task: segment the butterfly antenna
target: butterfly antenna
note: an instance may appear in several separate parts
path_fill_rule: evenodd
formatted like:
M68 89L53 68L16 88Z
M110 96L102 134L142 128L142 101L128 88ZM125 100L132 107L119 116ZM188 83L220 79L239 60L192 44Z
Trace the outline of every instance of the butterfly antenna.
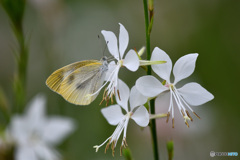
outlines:
M100 46L101 46L103 45L99 43L101 43L100 40L100 36L98 34L99 46L100 47L101 49L101 53L103 53L102 46L101 48Z
M106 55L104 54L106 50L108 42L109 43L109 41L107 41L105 47L104 47L104 50L102 50L102 47L101 47L101 51L104 58L104 55ZM100 36L98 35L98 38L100 40ZM101 46L102 46L102 45Z

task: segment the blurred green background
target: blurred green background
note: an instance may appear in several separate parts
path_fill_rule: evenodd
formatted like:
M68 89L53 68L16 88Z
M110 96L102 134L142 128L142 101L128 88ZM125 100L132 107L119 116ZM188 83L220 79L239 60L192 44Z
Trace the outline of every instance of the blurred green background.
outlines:
M240 152L239 142L240 128L240 100L239 96L240 52L240 1L234 0L214 0L210 1L204 0L174 0L170 1L162 0L155 0L155 14L151 40L151 49L157 46L167 52L174 62L183 55L190 53L199 53L196 69L193 75L181 84L192 81L198 82L215 96L214 100L206 104L192 108L200 115L201 121L194 117L194 123L190 123L190 128L187 128L182 120L176 122L175 129L171 129L171 124L166 124L164 119L157 119L159 151L162 159L167 159L166 141L174 140L175 159L193 159L197 160L208 159L219 159L220 157L211 158L210 151L221 152ZM111 135L115 128L109 125L100 112L102 107L98 105L101 100L101 94L90 106L76 106L68 103L60 96L48 89L45 84L47 77L58 68L76 61L101 58L105 46L103 38L96 38L101 34L101 30L109 30L119 35L119 22L123 24L129 32L130 40L128 49L139 48L145 45L145 29L143 7L142 1L136 0L127 1L95 0L88 1L78 0L28 0L24 20L24 29L29 48L29 56L27 86L27 101L40 92L46 94L48 98L48 115L61 115L71 117L78 123L78 129L58 147L60 151L66 160L99 159L113 159L110 150L105 155L103 146L96 154L93 145L100 144ZM17 48L17 44L11 29L11 25L7 15L1 6L0 16L0 85L6 93L11 105L13 100L12 87L13 75L16 69L13 50ZM135 160L153 159L151 139L149 128L141 129L134 122L130 122L127 135L127 141ZM146 74L141 68L134 74L123 68L120 72L120 76L131 88L135 83L137 77ZM115 159L123 159L119 154L119 144L116 149ZM230 157L221 157L225 159Z

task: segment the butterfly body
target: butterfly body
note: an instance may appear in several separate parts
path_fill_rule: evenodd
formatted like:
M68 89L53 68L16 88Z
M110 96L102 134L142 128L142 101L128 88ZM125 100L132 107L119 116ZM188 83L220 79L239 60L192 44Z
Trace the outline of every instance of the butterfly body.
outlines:
M100 88L103 83L104 82L106 73L108 69L108 64L107 59L108 58L104 57L99 61L100 60L89 60L77 62L70 64L59 69L52 73L48 78L46 82L47 86L52 90L63 96L63 98L70 102L71 103L79 105L87 105L91 103L97 97L98 93L94 94Z

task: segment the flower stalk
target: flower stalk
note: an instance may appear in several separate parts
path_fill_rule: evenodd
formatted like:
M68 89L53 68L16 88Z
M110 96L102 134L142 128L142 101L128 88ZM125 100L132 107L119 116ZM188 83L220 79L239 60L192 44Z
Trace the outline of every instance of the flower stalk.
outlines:
M13 85L15 97L14 112L22 112L24 108L25 104L26 90L26 78L27 70L28 54L28 50L26 46L25 41L23 27L23 20L26 2L25 0L1 0L0 2L4 9L8 15L10 20L11 20L12 30L17 40L18 44L18 50L16 55L15 53L17 64L17 72L14 78L14 83Z
M145 19L145 24L146 40L146 44L147 60L150 60L151 56L150 45L150 36L152 28L153 22L153 0L143 0L144 11ZM152 138L153 149L154 157L155 160L159 160L158 146L157 141L156 121L155 119L151 119L150 121L150 125ZM152 100L150 100L150 112L152 115L155 114L155 104L154 99ZM151 66L148 66L147 71L147 75L151 75L152 74L151 70Z

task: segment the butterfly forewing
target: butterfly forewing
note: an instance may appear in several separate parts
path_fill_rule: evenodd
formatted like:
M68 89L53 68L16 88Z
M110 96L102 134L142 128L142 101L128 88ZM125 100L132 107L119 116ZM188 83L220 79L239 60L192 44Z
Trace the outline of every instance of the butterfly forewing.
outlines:
M89 60L87 61L82 61L73 63L63 67L57 70L51 74L48 78L46 82L47 86L52 90L58 93L59 93L59 89L61 84L64 79L65 79L73 72L77 69L91 63L96 63L100 61L94 60Z
M81 105L87 105L91 103L97 96L99 92L95 92L100 88L104 81L106 72L108 68L107 66L107 62L94 60L90 60L88 61L83 61L74 63L64 67L56 71L47 79L46 84L54 91L58 93L64 97L65 99L71 103Z
M91 95L91 94L95 93L100 87L102 84L104 80L104 79L102 75L106 73L102 72L100 66L103 64L98 64L94 63L96 64L90 64L82 67L71 73L61 84L60 89L60 93L65 99L71 103L77 104L80 105L87 105L91 103L96 97L99 94Z

